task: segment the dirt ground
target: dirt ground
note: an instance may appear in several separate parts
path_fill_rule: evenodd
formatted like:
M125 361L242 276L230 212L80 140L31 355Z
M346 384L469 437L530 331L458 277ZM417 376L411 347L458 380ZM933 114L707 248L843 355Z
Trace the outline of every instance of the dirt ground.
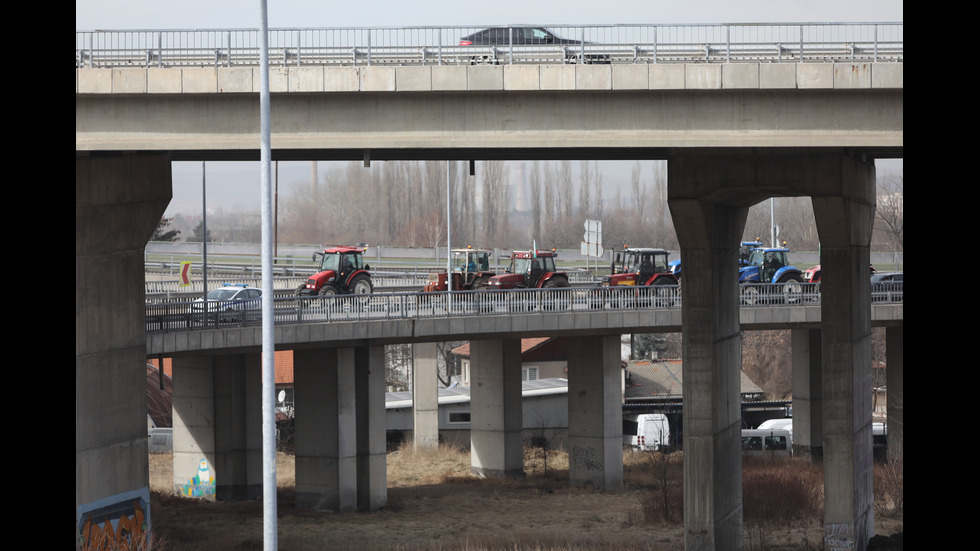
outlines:
M642 454L626 454L623 489L606 493L567 485L567 464L557 457L546 473L539 458L530 458L524 480L482 480L469 476L469 453L456 451L420 456L404 450L388 455L388 504L383 510L366 513L335 513L315 512L294 507L294 477L292 456L280 454L278 469L278 544L281 551L326 550L559 550L684 550L682 522L662 522L662 509L652 506L661 495ZM219 503L173 496L172 458L169 454L150 454L150 469L153 546L154 550L261 550L263 540L262 501ZM746 550L822 549L820 520L816 517L782 526L745 523ZM876 519L876 533L891 534L902 530L902 520ZM675 462L672 476L679 476L680 462Z

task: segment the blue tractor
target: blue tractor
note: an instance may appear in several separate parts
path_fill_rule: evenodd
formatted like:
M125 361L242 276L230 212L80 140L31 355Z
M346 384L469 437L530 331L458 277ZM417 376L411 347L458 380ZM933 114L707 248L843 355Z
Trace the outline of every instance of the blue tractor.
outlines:
M741 242L738 252L738 264L740 269L749 265L748 260L752 250L763 246L763 243L758 238L754 241L745 241ZM676 259L669 262L668 265L670 272L679 280L681 276L681 259Z
M752 249L748 257L746 266L740 268L739 275L742 303L752 305L782 302L788 304L799 303L803 297L803 275L801 270L789 264L787 248L759 248Z

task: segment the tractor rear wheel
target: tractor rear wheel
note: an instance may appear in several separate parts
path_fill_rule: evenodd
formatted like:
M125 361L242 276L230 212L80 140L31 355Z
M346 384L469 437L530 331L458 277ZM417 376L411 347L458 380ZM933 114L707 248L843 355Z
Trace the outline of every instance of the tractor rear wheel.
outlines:
M355 295L365 295L373 293L373 287L369 278L364 275L360 275L355 277L351 285L351 293Z
M555 291L546 293L546 296L542 297L544 309L560 311L568 310L569 300L564 292ZM570 286L566 278L562 277L555 277L542 284L542 289L554 289L569 288Z
M802 302L803 290L802 281L793 275L782 280L783 299L786 304L796 304Z

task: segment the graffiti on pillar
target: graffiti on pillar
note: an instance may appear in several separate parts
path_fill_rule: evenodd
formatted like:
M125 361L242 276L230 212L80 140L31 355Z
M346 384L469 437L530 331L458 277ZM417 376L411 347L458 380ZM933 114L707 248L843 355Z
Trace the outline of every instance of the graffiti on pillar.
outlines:
M76 513L76 532L77 548L86 551L93 551L107 549L147 549L150 539L149 490L145 489L117 495L78 507Z
M604 472L604 467L603 463L597 456L596 449L591 447L576 447L571 448L571 462L575 470L591 472Z
M845 522L840 524L829 524L825 526L825 549L828 551L846 551L855 549L855 541L853 525Z
M189 497L209 497L215 495L215 480L212 469L206 459L201 459L199 464L198 473L185 484L180 484L179 489L181 494Z

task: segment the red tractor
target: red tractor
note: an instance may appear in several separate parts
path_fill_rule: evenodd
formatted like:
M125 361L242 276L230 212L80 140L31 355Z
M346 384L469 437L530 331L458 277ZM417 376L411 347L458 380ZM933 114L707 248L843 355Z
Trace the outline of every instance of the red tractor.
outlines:
M491 251L478 249L466 248L468 249L453 249L452 254L452 290L478 290L486 288L490 280L496 273L489 268L489 262ZM429 273L429 283L424 287L423 292L431 292L448 291L447 275L444 271Z
M297 289L296 296L329 296L343 294L370 294L374 291L370 273L370 266L363 262L363 256L364 249L355 247L334 247L314 254L313 258L314 262L320 256L319 270Z
M629 286L678 285L677 276L672 272L668 260L670 255L666 250L650 248L630 248L624 247L623 251L617 252L611 264L611 275L603 276L601 285L605 287Z
M488 288L495 290L522 288L565 288L570 287L567 274L556 270L555 261L557 254L556 249L548 250L514 251L511 256L511 264L507 273L494 276L489 279Z
M672 270L669 260L669 254L666 250L651 248L632 248L625 247L622 251L616 252L610 268L611 274L602 277L601 288L620 287L634 287L636 291L631 298L620 296L617 300L603 292L597 293L597 298L603 306L609 301L636 300L636 304L643 306L669 307L675 305L680 298L677 286L679 282L678 277Z

